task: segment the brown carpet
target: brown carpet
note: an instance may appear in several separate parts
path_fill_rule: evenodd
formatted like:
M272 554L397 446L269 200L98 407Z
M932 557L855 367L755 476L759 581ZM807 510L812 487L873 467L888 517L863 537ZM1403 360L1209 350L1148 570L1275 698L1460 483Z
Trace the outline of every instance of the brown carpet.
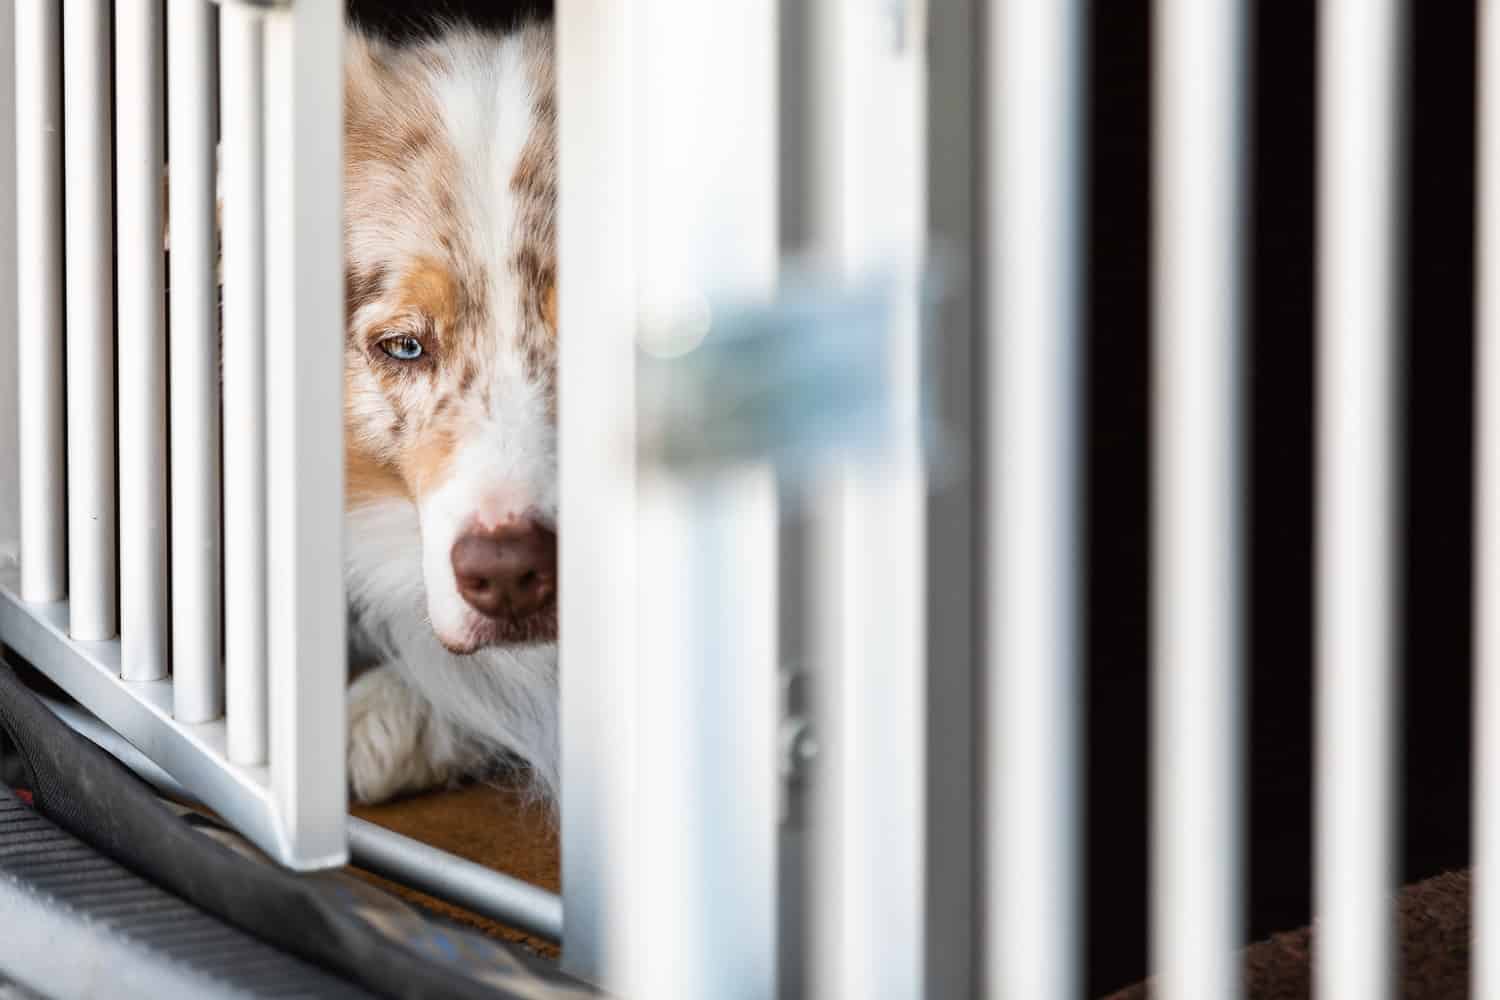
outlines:
M525 805L514 791L503 787L477 785L419 796L372 807L356 807L355 815L491 868L554 891L560 887L559 845L551 823L540 810ZM1397 897L1400 920L1399 996L1406 1000L1451 1000L1468 997L1471 875L1466 871L1441 875L1404 888ZM1315 926L1275 935L1244 950L1244 992L1247 1000L1309 1000L1311 996L1311 957L1316 937ZM556 956L555 946L483 917L363 872L356 874L392 892L436 910L468 926L497 937L522 942L543 955ZM1149 980L1112 995L1108 1000L1146 1000L1153 995Z
M1471 874L1466 871L1444 874L1407 887L1398 894L1400 963L1397 979L1402 1000L1454 1000L1468 997ZM1304 1000L1311 997L1311 958L1315 945L1315 927L1279 934L1244 950L1244 993L1247 1000ZM1152 995L1150 980L1112 995L1108 1000L1145 1000Z
M524 804L518 794L508 788L477 784L457 789L416 796L376 806L356 806L354 815L482 865L556 892L560 887L559 844L550 821L541 809ZM556 958L557 948L530 935L362 871L350 869L367 880L406 899L414 901L487 934L524 943L541 954Z

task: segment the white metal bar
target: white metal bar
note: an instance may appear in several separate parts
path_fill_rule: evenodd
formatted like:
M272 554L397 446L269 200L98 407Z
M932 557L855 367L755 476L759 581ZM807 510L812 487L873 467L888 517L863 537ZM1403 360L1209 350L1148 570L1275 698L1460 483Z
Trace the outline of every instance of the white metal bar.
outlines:
M848 995L858 959L848 942L848 872L845 862L848 825L857 821L847 806L850 760L844 666L849 660L844 602L846 592L844 511L848 474L841 462L818 487L809 508L805 573L810 604L805 641L810 672L810 715L819 750L807 781L811 844L807 958L803 995L814 997ZM852 40L846 26L852 5L838 0L809 3L805 21L808 37L808 93L804 105L806 145L803 155L805 203L802 222L807 231L807 250L838 276L855 269L845 233L849 223L843 195L851 160L859 161L843 135L850 112L848 67Z
M241 5L227 5L220 10L222 132L220 165L222 180L223 365L222 382L223 413L225 702L230 758L250 765L267 760L268 732L265 403L266 327L264 201L264 72L263 29L259 15Z
M812 670L815 732L820 749L812 784L815 894L812 995L915 997L923 995L926 973L925 777L927 768L925 487L918 417L920 362L917 296L925 259L926 22L923 4L820 3L813 15L811 230L813 253L835 279L856 282L879 276L894 283L889 379L892 441L880 457L836 462L814 523Z
M172 660L175 717L185 722L204 722L221 715L224 697L221 652L219 308L218 304L215 137L218 72L214 6L200 0L168 0L167 89L170 237L170 339L172 578Z
M636 603L620 597L638 592L635 477L636 380L620 375L634 370L637 293L635 218L637 12L611 0L559 0L557 14L557 93L560 155L559 269L576 277L559 284L559 480L565 529L559 534L560 615L568 624L568 640L560 644L562 767L561 838L565 922L562 964L572 972L611 985L623 982L629 954L609 927L627 917L638 877L633 868L635 833L632 821L636 774L635 680L638 673ZM568 335L574 329L594 331L588 339Z
M682 944L680 950L651 949L632 927L635 952L628 995L672 998L771 996L776 982L775 892L778 771L775 757L778 707L775 484L770 468L756 465L688 483L653 474L641 482L638 541L651 558L640 563L639 605L641 670L636 677L640 769L636 806L640 886L634 926L660 928ZM777 4L772 0L741 0L689 7L665 0L653 0L638 10L641 51L636 176L639 216L652 222L636 230L643 323L731 300L763 300L773 294L778 270L776 143Z
M775 864L778 776L776 758L777 684L773 554L775 550L774 483L766 469L752 468L702 483L685 484L649 478L640 487L639 542L653 557L642 569L643 590L668 599L640 602L641 657L652 669L639 680L640 750L643 775L638 784L639 864L644 875L635 926L667 928L682 946L638 955L629 995L671 998L772 996L776 981Z
M988 23L988 188L989 387L987 564L990 568L986 641L990 680L987 696L987 804L986 961L987 995L1041 1000L1079 995L1083 985L1079 976L1079 765L1081 508L1079 495L1081 358L1082 23L1079 5L1067 0L1008 0Z
M1320 924L1314 984L1319 996L1369 1000L1390 996L1395 955L1392 906L1393 866L1395 673L1400 625L1396 593L1400 546L1397 495L1400 434L1398 205L1401 157L1402 55L1400 0L1324 0L1320 11L1319 150L1319 295L1317 537L1316 905Z
M163 82L163 24L161 0L143 0L120 6L115 24L115 83L117 228L119 515L126 529L120 535L122 677L133 681L162 679L168 674L170 624L168 586L167 432L165 295L162 186L164 147Z
M74 639L97 640L114 637L118 629L115 468L114 223L113 219L110 48L111 6L93 0L64 0L64 84L66 217L68 532L70 629Z
M265 168L267 322L278 343L296 344L294 352L267 349L268 633L270 711L269 752L273 792L280 818L300 855L321 864L340 864L346 857L346 607L342 576L344 307L342 217L343 8L341 4L299 3L265 14L266 149Z
M1500 996L1500 4L1487 0L1479 5L1478 44L1478 200L1476 277L1477 315L1475 517L1475 654L1473 814L1474 873L1473 894L1472 996Z
M1239 0L1160 0L1156 10L1155 131L1154 411L1152 817L1152 965L1161 997L1200 1000L1240 996L1237 956L1242 927L1241 780L1243 518L1241 396L1243 205L1245 14Z
M846 808L847 764L843 666L847 659L845 647L842 506L845 475L842 466L830 470L808 506L804 572L810 607L805 612L806 634L803 638L809 672L809 713L819 750L808 775L809 850L805 957L801 996L842 996L848 989L854 958L846 944L847 874L844 862L846 825L853 821ZM802 26L806 31L806 95L801 104L805 142L801 155L802 218L807 252L825 264L832 275L846 272L842 186L849 156L842 132L847 114L847 4L834 0L807 4Z
M16 158L17 244L28 249L16 257L17 329L25 331L26 351L17 353L20 465L21 595L29 601L60 601L67 592L67 523L63 293L62 30L59 6L46 0L18 0L15 6L17 137Z
M14 3L0 10L0 193L0 290L0 562L14 560L20 551L20 491L19 404L17 391L18 331L19 310L16 297L17 243L11 236L18 236L16 209L17 128L16 87L19 68L16 57L16 17Z
M355 817L348 818L351 862L362 868L551 941L560 941L563 929L563 902L557 894Z

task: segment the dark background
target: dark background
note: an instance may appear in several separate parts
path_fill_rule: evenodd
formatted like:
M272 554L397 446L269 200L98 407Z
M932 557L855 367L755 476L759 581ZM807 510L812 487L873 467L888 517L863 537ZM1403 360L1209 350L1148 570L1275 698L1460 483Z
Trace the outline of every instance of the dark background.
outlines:
M1147 974L1147 848L1148 442L1151 4L1146 0L1112 0L1092 5L1090 44L1090 406L1088 804L1088 922L1091 995L1125 984ZM1316 4L1290 0L1250 4L1254 35L1252 137L1253 286L1248 386L1252 423L1250 586L1250 939L1308 923L1311 909L1312 625ZM1408 23L1410 160L1405 191L1409 282L1405 299L1408 457L1406 470L1402 882L1469 864L1470 610L1474 156L1474 4L1413 3ZM411 11L442 9L496 25L552 7L541 0L413 4L406 0L355 0L350 9L369 26L406 34L422 23Z
M1311 906L1313 684L1312 647L1316 3L1250 3L1254 37L1252 314L1248 394L1251 406L1250 891L1249 935L1253 939L1309 922ZM1407 27L1410 158L1405 190L1409 280L1405 305L1408 455L1405 475L1404 798L1400 877L1405 883L1469 864L1470 606L1474 160L1474 8L1470 3L1413 3ZM1089 526L1093 564L1090 578L1089 823L1091 993L1138 979L1146 970L1147 825L1146 686L1148 509L1147 505L1150 3L1132 0L1093 5L1091 141L1092 493Z
M519 18L540 16L549 18L555 9L552 0L346 0L346 9L350 19L368 28L377 30L397 38L406 38L426 33L439 19L452 19L502 29L510 26Z

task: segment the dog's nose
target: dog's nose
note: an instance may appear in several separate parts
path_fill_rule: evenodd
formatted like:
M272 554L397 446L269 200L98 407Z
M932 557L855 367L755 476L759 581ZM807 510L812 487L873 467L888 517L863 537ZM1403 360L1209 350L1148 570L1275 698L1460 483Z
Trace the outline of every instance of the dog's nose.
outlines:
M543 609L554 600L556 592L556 534L530 518L507 523L490 531L470 533L459 538L452 548L451 561L460 595L475 610L490 618L523 619Z

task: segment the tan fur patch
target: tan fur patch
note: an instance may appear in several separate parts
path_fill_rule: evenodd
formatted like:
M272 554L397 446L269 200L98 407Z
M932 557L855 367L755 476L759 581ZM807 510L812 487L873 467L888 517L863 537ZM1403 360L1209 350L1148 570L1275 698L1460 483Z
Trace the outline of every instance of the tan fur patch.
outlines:
M345 449L345 481L346 505L351 507L378 500L408 496L406 485L396 469L371 455L346 432Z
M346 60L345 113L345 136L346 160L353 163L378 161L393 164L421 155L434 140L429 123L434 120L432 97L421 88L411 88L409 80L396 73L390 61L395 51L359 38ZM395 115L380 113L395 108L407 113Z
M451 434L438 431L429 435L419 448L410 449L403 457L403 474L417 496L421 496L438 487L448 476L458 444Z
M461 292L449 269L430 259L422 259L404 275L400 289L400 296L407 309L429 317L441 330L451 329L458 323L462 309Z
M546 290L543 305L544 319L555 337L558 323L557 312L557 288L555 283Z

